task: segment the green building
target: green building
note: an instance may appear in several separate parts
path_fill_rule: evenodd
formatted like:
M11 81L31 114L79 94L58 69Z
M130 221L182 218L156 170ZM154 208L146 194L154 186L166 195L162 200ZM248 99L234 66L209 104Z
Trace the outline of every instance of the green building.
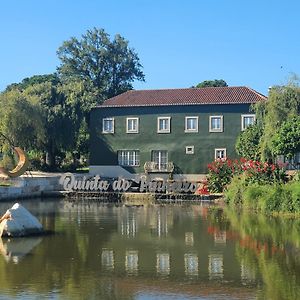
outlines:
M90 121L91 134L90 139L90 172L101 176L116 177L134 177L147 173L156 176L168 175L172 172L174 177L179 176L194 180L202 174L207 173L207 164L216 159L236 158L235 145L237 137L246 127L255 122L255 116L250 109L251 104L267 100L265 96L247 87L213 87L211 88L199 88L129 91L107 100L103 104L92 109Z

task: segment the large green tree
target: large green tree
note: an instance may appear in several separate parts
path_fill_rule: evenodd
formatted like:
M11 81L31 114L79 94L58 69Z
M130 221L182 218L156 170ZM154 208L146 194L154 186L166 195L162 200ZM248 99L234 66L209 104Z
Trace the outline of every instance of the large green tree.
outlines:
M206 80L196 85L196 88L215 87L226 87L229 85L222 79L219 80L217 79L213 80Z
M294 117L284 122L283 123L274 139L273 144L274 153L278 155L283 155L289 159L292 159L295 155L296 153L300 152L300 116L294 116Z
M0 110L1 122L1 129L10 140L15 144L24 147L28 150L35 150L45 154L44 159L50 169L55 169L58 156L67 151L75 150L77 131L78 133L80 125L77 125L77 104L70 96L65 94L63 86L55 74L37 76L27 78L18 84L14 84L8 87L5 92L1 94L1 99L3 104Z
M102 29L94 28L93 30L89 30L79 39L74 37L64 42L57 52L59 59L61 60L61 64L58 69L59 73L65 81L73 79L82 81L89 81L92 92L97 94L98 103L99 102L133 88L132 84L134 80L139 80L144 81L144 76L138 56L134 49L129 47L129 42L124 38L118 34L111 40L109 35Z
M236 144L236 150L239 155L244 158L252 160L256 160L260 159L260 146L259 148L260 139L262 135L262 131L258 124L254 124L254 125L247 127L246 130L241 133L238 138Z
M300 88L297 81L295 80L284 86L275 86L270 89L268 99L267 101L256 104L254 108L259 126L261 126L263 130L262 136L260 140L260 145L261 159L264 160L274 158L277 153L276 149L274 149L274 141L280 129L282 124L287 121L298 115L300 111Z

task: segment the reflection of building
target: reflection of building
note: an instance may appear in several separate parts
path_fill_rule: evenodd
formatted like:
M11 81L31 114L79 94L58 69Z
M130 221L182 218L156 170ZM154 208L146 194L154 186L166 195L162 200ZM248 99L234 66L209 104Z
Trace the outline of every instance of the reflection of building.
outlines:
M209 279L222 279L223 277L223 255L221 254L212 254L208 256L209 258L209 264L208 268L209 274Z
M185 235L185 244L188 246L193 246L194 244L194 237L193 232L186 232Z
M114 255L113 250L103 249L102 251L101 260L102 266L109 270L115 269L114 268Z
M130 275L136 275L138 272L138 251L134 250L128 250L126 251L125 260L125 266L126 272Z
M185 254L184 255L185 274L187 275L191 275L195 276L198 275L198 257L196 254L187 253Z
M126 213L121 215L120 221L121 225L120 223L121 234L123 235L130 236L134 237L136 234L138 230L137 221L137 214L136 210L132 209L133 210L126 210Z
M157 253L156 258L156 269L158 274L165 275L169 275L170 273L170 257L169 253Z
M249 283L254 282L256 278L255 273L255 271L247 266L244 262L243 260L241 263L241 279L242 283L246 284Z
M149 227L151 231L152 234L158 236L158 237L167 236L168 234L169 226L170 228L173 224L173 216L168 209L164 207L163 209L156 209L152 211L149 217Z
M215 244L226 244L226 231L215 231L214 234L214 240Z

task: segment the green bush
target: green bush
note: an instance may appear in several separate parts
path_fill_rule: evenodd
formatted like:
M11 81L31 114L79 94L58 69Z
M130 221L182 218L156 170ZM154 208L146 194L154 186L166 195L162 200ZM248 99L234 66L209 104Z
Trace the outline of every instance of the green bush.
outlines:
M224 193L224 198L227 203L233 206L238 206L243 204L243 197L245 190L246 187L245 180L244 176L234 176L230 184Z
M226 202L233 206L237 206L246 209L251 209L260 211L266 213L282 212L285 213L300 213L300 182L291 182L284 184L280 183L276 183L272 185L266 184L262 185L257 183L251 184L247 183L244 176L235 176L232 181L227 190L224 194Z
M253 184L246 187L243 195L243 203L244 207L248 209L252 209L256 210L258 207L258 201L263 195L265 191L264 190L261 186L257 184Z
M282 185L278 184L273 184L275 185L264 185L260 186L261 190L263 191L261 195L258 200L258 210L268 213L279 211L281 206L282 190Z

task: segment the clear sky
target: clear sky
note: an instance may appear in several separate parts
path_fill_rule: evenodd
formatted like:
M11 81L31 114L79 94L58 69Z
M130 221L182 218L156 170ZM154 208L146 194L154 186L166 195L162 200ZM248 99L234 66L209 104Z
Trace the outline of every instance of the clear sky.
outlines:
M231 86L246 85L266 95L270 85L286 83L291 72L300 75L300 0L205 0L84 0L11 0L0 2L0 92L9 84L30 76L55 72L59 62L56 51L63 41L73 36L80 38L85 31L94 27L104 28L112 37L118 32L129 41L129 45L137 50L146 78L145 83L134 82L135 89L180 88L189 87L204 80L215 79L224 79Z

